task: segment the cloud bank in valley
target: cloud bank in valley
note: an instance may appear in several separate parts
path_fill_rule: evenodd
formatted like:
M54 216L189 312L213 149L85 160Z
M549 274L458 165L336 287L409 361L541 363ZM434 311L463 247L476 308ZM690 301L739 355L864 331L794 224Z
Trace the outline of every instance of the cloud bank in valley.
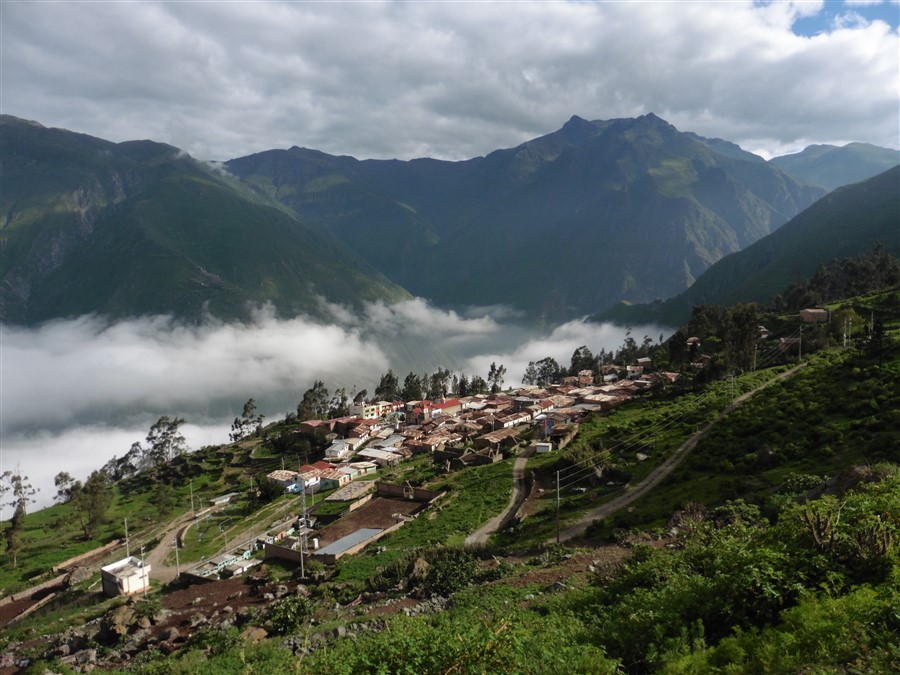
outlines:
M626 330L606 324L570 322L545 335L513 321L514 314L500 307L453 311L438 309L419 298L394 305L372 304L358 317L337 306L329 306L335 322L324 324L306 318L278 319L269 308L261 308L249 324L207 323L189 326L167 317L148 317L112 323L92 316L50 322L34 329L0 325L0 438L3 448L0 471L17 467L42 486L41 506L51 503L53 474L63 469L81 477L144 438L150 425L161 415L186 417L185 434L192 449L226 441L230 423L250 396L271 421L292 410L312 381L321 379L331 391L342 386L349 392L374 389L381 374L392 368L402 378L409 371L425 374L442 366L461 373L485 375L492 360L507 366L506 386L518 386L527 363L550 355L565 367L575 349L584 344L594 351L621 346ZM638 341L648 332L655 340L661 329L637 327L632 333Z
M114 3L1 3L3 112L117 141L145 138L171 143L202 159L227 159L267 149L296 145L364 158L470 158L558 129L573 113L592 120L656 113L682 130L732 140L753 151L782 154L812 143L841 143L854 140L897 147L900 118L896 99L900 80L897 2L747 2L636 2L398 3L394 2Z

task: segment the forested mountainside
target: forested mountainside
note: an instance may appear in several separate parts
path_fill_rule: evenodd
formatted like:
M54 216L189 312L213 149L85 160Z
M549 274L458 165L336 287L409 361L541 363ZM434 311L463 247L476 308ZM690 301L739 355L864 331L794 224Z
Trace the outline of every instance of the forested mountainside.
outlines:
M558 131L514 147L462 162L357 160L300 148L273 150L226 162L227 169L265 195L279 200L304 218L321 223L389 277L412 292L445 304L508 304L558 319L601 309L621 300L642 301L671 296L687 287L713 262L767 235L823 194L824 189L804 185L774 166L730 144L683 133L653 114L638 118L590 122L575 116Z
M840 147L829 145L811 145L801 152L772 158L770 162L790 174L812 185L818 185L829 190L865 180L900 164L900 151L876 146L865 143L850 143Z
M270 302L283 314L317 313L322 299L353 305L365 300L408 298L406 291L392 283L326 231L306 225L279 204L265 201L222 171L193 159L172 146L146 141L115 143L4 116L0 138L0 171L3 181L0 246L3 265L0 289L0 318L11 323L31 323L92 312L117 317L157 313L197 319L208 313L223 319L248 318L251 306Z
M725 305L751 301L769 304L791 284L803 282L813 276L819 266L860 255L880 244L885 254L900 256L900 167L896 167L863 182L839 188L814 204L775 232L742 250L717 262L686 291L661 303L633 306L620 305L597 317L630 322L656 320L674 325L686 320L694 305L713 304Z

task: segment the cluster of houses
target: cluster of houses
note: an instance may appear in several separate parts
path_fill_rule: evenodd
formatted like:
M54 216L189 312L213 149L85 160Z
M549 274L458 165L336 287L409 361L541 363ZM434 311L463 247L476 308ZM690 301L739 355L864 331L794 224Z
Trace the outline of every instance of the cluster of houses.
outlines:
M267 476L290 492L305 490L311 493L340 487L381 467L393 466L423 452L431 454L439 471L449 471L467 466L500 461L504 450L517 445L519 433L524 426L536 426L540 437L557 448L566 443L586 414L610 409L650 389L674 382L678 374L665 372L647 372L651 359L639 359L627 368L607 367L596 377L592 370L587 370L546 387L531 386L502 393L447 399L364 403L353 406L348 416L324 420L305 420L300 425L300 433L322 433L332 441L325 451L323 461L301 466L295 471L278 469Z
M605 367L597 378L590 369L546 387L531 386L502 393L448 399L365 403L352 406L348 416L326 420L308 420L301 423L301 432L323 432L332 438L323 461L302 465L297 470L279 469L268 474L268 478L293 493L338 489L333 498L363 503L373 484L351 485L354 479L376 472L378 468L392 466L423 453L431 453L438 471L450 471L473 465L492 463L501 460L504 450L515 447L523 427L531 426L537 429L539 452L562 447L574 436L580 422L590 413L609 410L648 390L676 381L676 372L645 372L650 359L639 359L627 368ZM278 524L251 543L194 566L185 573L199 581L239 575L260 561L251 557L254 550L276 543L283 550L294 549L303 531L311 535L313 523L295 517ZM102 568L104 589L109 595L132 594L147 589L150 568L137 558L130 557ZM210 506L225 504L237 498L237 492L210 499Z

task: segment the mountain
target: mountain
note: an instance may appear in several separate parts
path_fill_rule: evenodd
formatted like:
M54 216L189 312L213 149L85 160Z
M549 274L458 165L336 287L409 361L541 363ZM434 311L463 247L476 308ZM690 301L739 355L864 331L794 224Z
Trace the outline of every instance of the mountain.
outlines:
M832 190L841 186L859 182L874 176L900 164L900 151L880 147L864 143L851 143L841 147L829 145L811 145L799 153L772 158L770 162L784 171L811 185L816 185Z
M900 167L894 167L868 180L834 190L776 231L743 250L725 257L710 268L688 289L677 296L656 305L618 306L596 318L632 322L655 320L677 326L689 318L693 306L707 304L731 305L738 302L756 301L762 304L769 304L776 294L784 292L791 283L810 278L821 264L862 254L880 242L886 252L900 256Z
M517 146L461 162L421 159L409 161L359 160L304 149L274 150L226 162L226 169L262 194L289 207L302 218L321 224L391 279L414 293L446 305L507 304L558 320L605 308L620 300L641 301L670 296L686 288L715 261L767 235L826 192L821 188L804 185L766 161L729 143L683 133L651 113L639 118L591 122L574 116L560 130Z
M247 318L250 306L270 301L283 314L320 313L322 299L352 305L368 300L389 300L408 297L406 291L386 279L334 237L297 219L288 209L253 192L218 168L195 160L172 146L146 141L115 143L3 115L0 119L0 174L2 178L0 253L3 263L0 290L0 320L26 324L92 312L118 317L161 312L194 319L208 313L223 319Z

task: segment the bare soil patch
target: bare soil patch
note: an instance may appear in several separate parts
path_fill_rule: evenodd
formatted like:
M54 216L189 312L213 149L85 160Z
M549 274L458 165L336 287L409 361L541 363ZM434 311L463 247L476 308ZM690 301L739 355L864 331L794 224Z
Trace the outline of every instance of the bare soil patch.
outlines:
M333 524L325 528L317 534L321 546L327 545L361 528L369 528L386 529L396 524L398 520L394 515L412 516L422 511L427 505L409 500L386 498L382 497L373 499L365 505L345 516Z

